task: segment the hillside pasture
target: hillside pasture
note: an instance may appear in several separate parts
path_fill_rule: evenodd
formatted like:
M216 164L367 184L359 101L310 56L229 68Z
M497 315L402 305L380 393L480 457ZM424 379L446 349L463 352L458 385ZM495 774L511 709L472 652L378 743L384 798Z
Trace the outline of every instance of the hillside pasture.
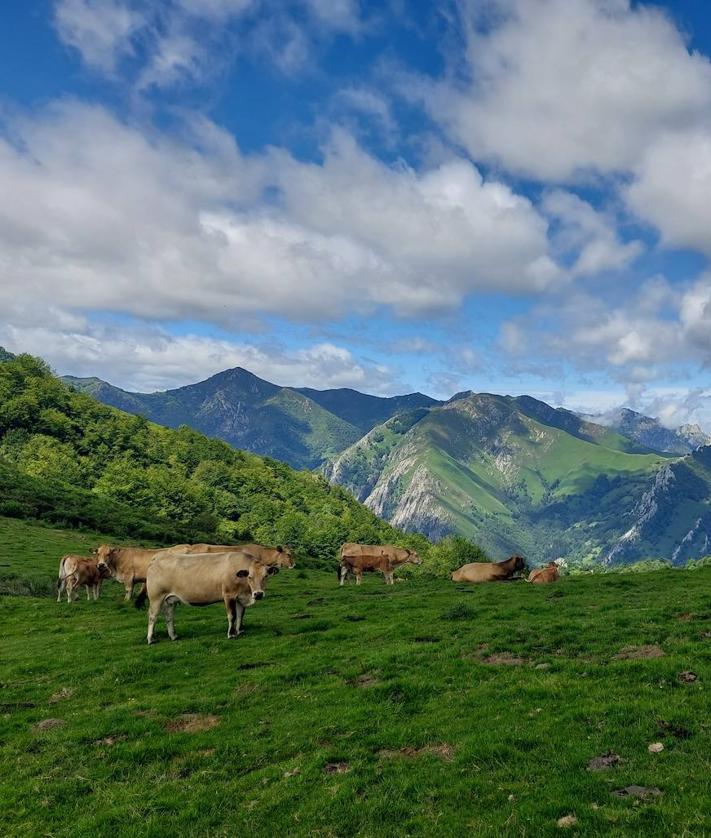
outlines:
M469 587L414 580L390 587L371 577L360 587L337 588L335 572L285 570L272 580L266 601L247 611L245 636L228 642L223 608L177 609L178 642L170 643L160 622L157 646L145 645L146 614L121 601L121 586L108 582L98 603L56 604L49 595L0 598L0 634L3 638L0 696L0 834L7 836L190 835L321 836L559 835L558 819L574 815L572 830L587 835L705 835L711 830L711 725L708 714L711 673L711 568L621 576L567 578L557 585L536 587L521 583ZM59 552L81 535L47 530L44 540L18 541L17 523L0 540L0 560L50 588ZM644 800L617 795L630 785L660 790ZM588 771L590 760L612 754L621 757L612 767ZM661 754L647 751L657 741L665 745Z

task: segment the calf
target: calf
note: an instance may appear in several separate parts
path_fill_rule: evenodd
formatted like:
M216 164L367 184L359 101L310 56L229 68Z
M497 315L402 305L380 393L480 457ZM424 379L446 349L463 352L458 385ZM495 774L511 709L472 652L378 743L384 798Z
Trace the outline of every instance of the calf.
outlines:
M546 566L532 570L529 575L527 581L534 584L546 584L555 582L559 580L560 575L557 562L553 561Z
M153 643L155 624L162 608L170 640L175 640L174 617L175 606L179 603L202 606L224 601L228 623L228 639L236 638L241 632L242 617L245 609L264 597L265 593L264 587L267 577L278 572L278 567L267 566L245 551L220 553L159 555L154 558L147 571L146 590L150 602L148 620L147 643Z
M361 584L363 572L379 572L383 574L386 584L394 584L394 570L399 566L406 563L420 565L422 561L416 552L407 548L400 548L393 545L371 545L352 543L347 543L342 545L338 570L339 585L343 586L349 573L355 575L357 585Z
M87 594L87 602L90 598L90 591L94 600L98 600L102 582L106 575L99 567L96 559L72 555L65 555L60 561L57 583L57 603L61 600L62 595L66 589L67 602L71 602L75 598L74 593L81 585L85 586Z

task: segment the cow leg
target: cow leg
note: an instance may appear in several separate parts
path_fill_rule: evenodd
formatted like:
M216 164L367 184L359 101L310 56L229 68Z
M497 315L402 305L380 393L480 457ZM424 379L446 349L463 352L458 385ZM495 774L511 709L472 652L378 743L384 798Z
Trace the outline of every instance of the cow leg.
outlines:
M90 585L86 584L85 586L86 590L86 595L87 601L90 601Z
M236 632L235 637L243 633L242 625L245 611L245 607L237 600L235 600L235 626Z
M66 586L66 580L64 577L60 577L58 581L58 587L57 602L60 602L64 593Z
M70 603L75 599L74 594L74 580L72 576L68 576L66 582L67 602Z
M133 576L125 582L125 601L130 601L133 595L134 581Z
M155 625L163 604L162 600L151 601L149 606L148 621L147 642L150 646L154 641L154 635Z
M177 602L167 599L166 599L163 606L165 620L169 637L171 641L175 641L177 637L174 626L174 614Z
M235 599L225 596L224 601L228 623L228 629L227 636L229 640L237 637L237 631L235 627L236 621L236 606L237 602Z
M345 565L341 565L339 573L339 585L343 587L348 574L348 567Z
M362 584L362 571L358 570L355 570L356 582L357 586Z
M385 572L384 575L385 583L388 585L393 585L394 583L393 573L392 571L390 572Z

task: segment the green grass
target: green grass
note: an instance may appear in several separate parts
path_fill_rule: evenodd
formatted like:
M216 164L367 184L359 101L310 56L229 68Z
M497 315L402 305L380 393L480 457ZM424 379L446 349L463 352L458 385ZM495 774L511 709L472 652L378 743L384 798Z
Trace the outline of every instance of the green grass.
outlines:
M9 836L199 835L304 836L558 835L557 818L574 812L580 835L701 836L711 832L711 725L708 712L711 675L711 568L621 576L567 578L554 588L519 583L466 589L447 582L408 582L388 588L372 577L361 587L336 588L335 574L285 570L271 582L267 599L247 612L245 636L228 642L223 608L177 609L178 643L168 642L162 622L156 647L145 646L146 615L121 602L121 587L109 582L99 603L56 604L50 597L11 596L0 598L0 835ZM0 562L37 581L53 578L60 552L85 545L85 536L25 525L3 522ZM631 784L658 787L664 795L644 804L617 798L611 792ZM622 646L658 643L667 654L651 660L614 660ZM585 769L590 758L614 751L626 760L619 767L593 774ZM212 718L213 728L193 732L170 729L188 713ZM520 665L486 662L496 654L522 658ZM695 684L680 684L676 675L686 669L698 673ZM43 732L34 726L51 717L63 725ZM649 754L646 747L657 740L666 745L662 754ZM342 763L345 773L326 773L326 765Z

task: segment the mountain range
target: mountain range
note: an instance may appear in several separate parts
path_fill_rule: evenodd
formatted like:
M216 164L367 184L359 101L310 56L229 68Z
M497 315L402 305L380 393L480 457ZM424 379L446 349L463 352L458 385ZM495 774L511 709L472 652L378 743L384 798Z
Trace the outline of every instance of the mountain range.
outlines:
M285 462L297 468L318 469L330 482L342 485L379 516L406 530L420 532L434 539L457 533L476 540L494 556L519 550L536 561L563 556L580 565L629 562L645 558L668 558L679 564L709 552L711 532L711 439L696 425L669 430L654 419L627 409L595 416L579 415L529 397L462 392L443 403L420 393L386 399L347 389L320 390L277 386L239 368L219 373L200 383L159 393L130 393L96 378L65 377L63 381L103 402L170 427L189 426L241 448Z

